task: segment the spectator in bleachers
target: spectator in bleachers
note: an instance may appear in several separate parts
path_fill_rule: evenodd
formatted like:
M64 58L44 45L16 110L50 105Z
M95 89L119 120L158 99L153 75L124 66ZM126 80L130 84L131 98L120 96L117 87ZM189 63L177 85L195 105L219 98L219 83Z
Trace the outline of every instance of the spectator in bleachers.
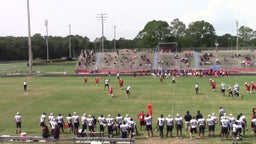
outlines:
M216 58L215 62L216 60L216 65L217 65L221 64L218 58Z

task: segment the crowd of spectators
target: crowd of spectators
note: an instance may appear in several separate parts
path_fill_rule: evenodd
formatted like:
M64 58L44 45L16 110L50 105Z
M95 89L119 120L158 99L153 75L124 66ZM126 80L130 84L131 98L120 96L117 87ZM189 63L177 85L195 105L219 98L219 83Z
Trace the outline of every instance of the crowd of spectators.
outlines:
M196 67L198 69L211 69L211 66L218 65L221 69L235 68L252 67L256 66L255 60L255 56L252 54L244 52L240 54L237 54L232 52L228 53L219 51L216 55L211 52L206 51L205 53L199 52L199 59L195 61L196 59L191 51L186 51L181 53L159 53L159 57L157 61L157 69L183 69L182 71L186 71L185 69L192 69ZM152 70L154 61L154 56L155 52L153 50L149 49L143 52L139 52L135 50L129 49L120 49L115 52L103 53L102 58L102 62L98 65L97 69L137 69ZM95 60L95 54L91 51L85 51L83 50L80 56L78 65L80 69L86 68L90 68L89 65L92 65ZM207 72L203 72L203 75L211 75ZM186 76L186 72L182 73ZM197 62L198 61L198 65Z
M94 63L96 59L96 57L93 50L90 51L86 50L82 50L78 60L78 66L80 69L84 68L88 68L91 64L92 66L93 61Z
M119 50L115 53L107 53L103 56L104 64L105 68L121 68L138 69L136 68L150 69L152 65L153 55L153 51L147 50L149 51L143 52L138 52L135 50L125 49L121 49L123 50Z
M158 68L160 69L155 69L153 70L153 74L157 76L162 76L166 77L175 75L176 76L195 76L199 77L210 76L217 76L215 77L222 76L226 76L230 75L230 71L228 71L225 69L216 70L210 69L170 69Z
M250 56L246 56L243 58L245 59L240 62L242 64L240 65L246 66L250 66L251 64L251 57Z
M209 52L207 53L206 53L202 56L200 58L200 65L211 65L212 63L211 62L211 58L213 55L213 54Z

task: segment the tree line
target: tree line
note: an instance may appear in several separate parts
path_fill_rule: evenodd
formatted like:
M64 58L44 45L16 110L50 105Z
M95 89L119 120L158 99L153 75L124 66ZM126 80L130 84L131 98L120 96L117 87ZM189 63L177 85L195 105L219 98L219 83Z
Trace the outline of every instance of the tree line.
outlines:
M192 22L187 26L181 21L177 17L169 24L168 22L159 20L160 21L153 20L147 23L141 31L137 35L134 39L126 39L122 37L116 40L109 40L105 37L103 37L104 41L104 49L107 51L113 50L114 46L114 41L117 49L128 48L134 48L138 49L145 48L153 48L157 46L159 42L177 42L179 49L188 48L203 47L201 48L210 47L215 47L216 45L220 47L236 47L236 42L237 36L232 35L228 33L221 36L217 36L213 25L203 20L199 21ZM76 57L80 54L81 50L86 50L101 51L101 37L97 38L92 42L88 37L84 36L76 35L62 37L62 36L48 36L49 52L49 59L55 59L64 57L68 57L69 53L69 37L71 40L72 52L72 57ZM8 36L4 37L0 37L0 60L28 60L28 42L27 37L19 37ZM239 47L253 48L256 44L256 31L246 26L240 26L238 29L238 35ZM46 38L40 34L36 32L31 38L32 44L33 58L46 59L47 55L46 44Z

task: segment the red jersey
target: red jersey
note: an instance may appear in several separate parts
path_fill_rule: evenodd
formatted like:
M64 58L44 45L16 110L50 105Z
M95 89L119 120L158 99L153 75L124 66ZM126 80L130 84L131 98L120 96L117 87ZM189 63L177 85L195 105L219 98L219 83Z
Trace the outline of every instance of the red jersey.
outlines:
M164 81L163 80L162 76L160 76L160 82Z
M251 115L251 119L252 119L256 118L256 115L254 114Z
M95 83L98 84L99 82L99 77L95 77Z
M247 91L250 91L250 84L246 83L245 86Z
M142 112L137 115L139 119L139 120L143 122L144 120L145 114Z
M123 85L123 80L121 78L119 81L120 89Z
M253 82L251 82L251 86L252 90L256 90L256 84Z
M210 85L212 86L215 82L213 79L210 79Z
M84 77L84 82L87 83L88 78L86 77Z
M113 94L113 88L111 87L109 87L109 93L112 94Z
M212 89L215 89L216 88L216 84L213 80L212 85Z

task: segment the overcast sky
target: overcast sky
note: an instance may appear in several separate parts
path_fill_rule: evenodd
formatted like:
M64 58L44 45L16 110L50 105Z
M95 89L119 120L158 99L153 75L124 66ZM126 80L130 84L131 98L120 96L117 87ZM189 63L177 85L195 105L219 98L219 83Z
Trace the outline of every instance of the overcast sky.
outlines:
M97 14L104 13L106 17L104 23L104 34L108 40L112 40L114 37L114 25L116 25L116 39L122 37L128 39L133 39L144 27L149 21L156 20L162 20L170 23L173 19L178 18L188 26L189 23L200 20L204 20L213 25L216 31L217 35L222 35L228 33L236 36L236 26L235 21L239 20L239 26L244 25L256 30L256 8L255 10L256 0L30 0L31 30L32 35L38 33L45 35L46 33L46 28L44 24L44 20L48 20L48 27L49 35L56 36L67 36L69 33L69 23L71 26L71 31L72 35L76 35L76 34L89 37L90 41L94 41L96 37L101 37L101 22L99 18L97 18ZM27 36L27 0L0 0L0 36Z

